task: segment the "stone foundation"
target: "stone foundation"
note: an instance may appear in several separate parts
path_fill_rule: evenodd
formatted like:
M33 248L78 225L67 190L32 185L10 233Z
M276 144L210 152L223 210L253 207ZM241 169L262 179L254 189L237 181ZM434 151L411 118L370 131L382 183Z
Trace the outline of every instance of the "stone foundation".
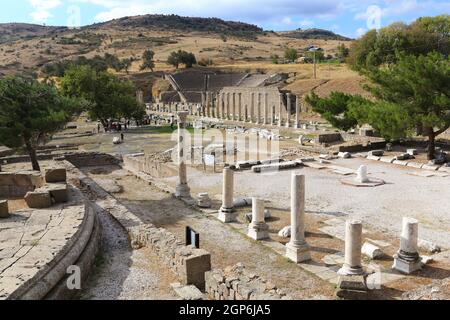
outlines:
M205 250L195 248L191 246L187 246L174 235L163 228L157 228L152 225L143 225L138 227L128 229L132 243L133 248L147 247L151 248L161 259L180 279L183 285L194 285L200 289L205 289L205 272L211 271L211 258L209 253Z
M35 189L43 186L45 182L40 172L34 171L25 171L21 172L17 172L13 173L9 172L0 172L0 197L11 198L19 197L23 197L30 191L34 191Z
M275 285L267 281L261 277L252 273L248 272L242 264L238 264L232 267L228 267L223 270L219 269L215 269L205 274L206 283L205 286L205 291L209 298L215 300L279 300L281 299L286 300L291 299L282 289L278 289Z

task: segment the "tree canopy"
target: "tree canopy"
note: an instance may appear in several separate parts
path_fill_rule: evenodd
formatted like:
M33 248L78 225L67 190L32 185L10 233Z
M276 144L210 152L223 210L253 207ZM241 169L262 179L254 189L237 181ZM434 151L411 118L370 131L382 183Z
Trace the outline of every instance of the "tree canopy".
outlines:
M67 97L60 94L54 86L18 76L14 77L8 77L0 80L0 141L9 148L19 148L25 146L30 158L32 164L33 170L41 170L36 155L36 147L40 144L45 142L57 131L63 128L68 121L78 112L80 111L83 103L81 100Z
M187 68L191 68L195 63L196 65L197 61L195 55L192 53L187 52L182 50L178 50L178 51L171 52L171 53L168 58L167 63L177 68L178 69L180 64L184 64Z
M88 66L77 66L66 71L65 75L61 81L61 87L62 93L70 97L77 97L82 98L88 101L87 110L89 115L92 120L99 120L106 129L109 119L117 119L121 118L141 120L145 114L145 107L138 102L135 97L136 89L132 82L119 79L118 77L107 72L98 72Z
M435 159L435 138L450 127L450 61L448 55L448 50L450 23L449 15L442 16L421 18L409 25L401 24L393 24L379 31L373 30L368 32L351 47L349 58L350 65L371 82L363 87L372 95L373 99L368 99L336 92L325 98L320 98L312 93L307 99L315 111L319 113L333 125L341 129L346 130L359 124L368 123L385 137L391 139L396 139L413 135L415 133L429 137L428 159Z
M286 48L285 53L285 59L290 62L295 62L297 60L298 56L297 50L294 48Z
M143 55L143 62L140 68L141 71L146 69L150 69L153 73L154 66L155 68L154 57L155 53L151 50L146 50Z

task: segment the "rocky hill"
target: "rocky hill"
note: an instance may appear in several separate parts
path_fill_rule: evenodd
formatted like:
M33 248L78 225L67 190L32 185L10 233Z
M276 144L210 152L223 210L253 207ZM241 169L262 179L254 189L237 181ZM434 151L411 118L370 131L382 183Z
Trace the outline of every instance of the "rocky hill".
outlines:
M311 29L299 29L292 31L290 31L283 33L284 36L299 39L311 39L334 40L349 41L353 39L351 39L340 35L328 30L313 28L309 28Z

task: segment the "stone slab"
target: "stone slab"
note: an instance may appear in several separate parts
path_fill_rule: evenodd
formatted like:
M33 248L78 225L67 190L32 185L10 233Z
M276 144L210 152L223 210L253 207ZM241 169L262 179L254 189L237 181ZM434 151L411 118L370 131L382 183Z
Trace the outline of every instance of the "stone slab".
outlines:
M367 158L369 160L379 161L380 159L380 157L378 156L368 155Z
M382 156L380 159L381 162L390 163L394 163L392 162L396 159L394 157L386 156Z
M66 169L64 168L50 168L45 170L45 180L47 183L66 182L67 178L66 173Z
M49 192L47 191L35 191L33 192L28 192L24 198L29 208L35 208L39 209L51 207L52 205L51 197Z
M423 163L415 162L408 162L407 166L410 167L417 168L421 169L424 164Z
M422 169L427 170L434 171L438 170L441 166L437 165L432 165L426 164L422 166Z
M404 166L407 166L409 162L410 161L404 160L395 160L394 159L393 164Z

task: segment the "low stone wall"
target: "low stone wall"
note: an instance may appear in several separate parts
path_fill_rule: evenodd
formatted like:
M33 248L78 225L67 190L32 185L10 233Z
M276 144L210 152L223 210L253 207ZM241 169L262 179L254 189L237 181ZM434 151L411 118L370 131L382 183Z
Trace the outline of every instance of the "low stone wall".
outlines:
M122 225L129 235L131 244L134 248L147 247L151 248L174 273L183 285L194 285L201 289L205 287L205 272L211 270L211 259L210 255L207 251L189 246L185 246L175 235L164 229L143 222L112 196L103 189L94 181L85 175L71 163L64 161L63 163L72 178L76 177L82 189L96 198L95 205L110 214Z
M132 243L133 248L147 247L151 248L171 269L180 279L184 285L193 285L202 290L205 288L205 273L211 270L211 261L210 254L205 250L196 248L191 246L187 246L174 235L163 228L157 228L151 225L146 225L135 228L128 229Z
M361 144L342 146L339 146L339 152L359 152L372 150L377 149L384 149L386 146L386 141L382 141L378 142L373 142L369 144L365 145Z
M24 197L28 191L33 191L37 188L42 187L45 183L44 179L40 172L34 171L25 171L21 172L0 172L0 197L10 198L19 197Z
M158 178L164 178L178 175L175 167L163 162L159 162L145 156L141 154L138 155L127 155L123 157L124 168L133 172L143 172L153 177Z
M22 215L30 214L25 231L17 230L21 248L17 253L17 260L0 273L0 299L17 300L66 299L76 294L78 290L69 290L66 283L68 275L67 268L74 265L80 267L82 282L86 279L93 264L99 246L100 234L100 227L95 209L91 203L85 201L80 191L72 187L70 203L42 210L25 210ZM24 236L20 236L20 232L25 232ZM16 219L11 217L11 223Z
M225 270L215 269L205 274L206 281L205 286L205 291L211 299L218 300L281 300L279 299L287 300L291 299L282 289L278 289L275 285L267 281L258 275L248 272L242 264L238 264L232 267L225 268Z
M112 155L103 153L91 152L86 152L84 153L73 153L64 155L64 159L68 161L77 167L101 166L116 165L120 165L120 159Z
M318 134L314 141L317 143L329 143L338 142L343 140L342 135L339 133L321 133L323 134Z

